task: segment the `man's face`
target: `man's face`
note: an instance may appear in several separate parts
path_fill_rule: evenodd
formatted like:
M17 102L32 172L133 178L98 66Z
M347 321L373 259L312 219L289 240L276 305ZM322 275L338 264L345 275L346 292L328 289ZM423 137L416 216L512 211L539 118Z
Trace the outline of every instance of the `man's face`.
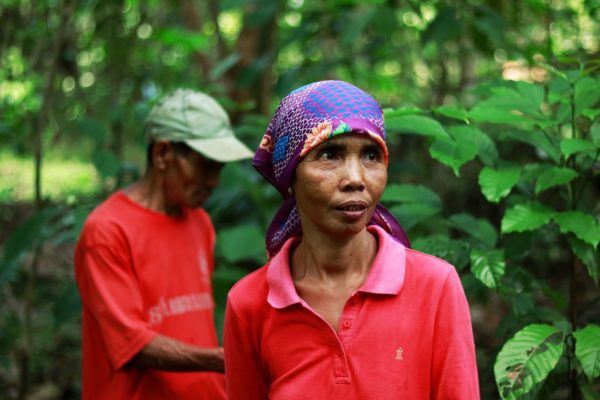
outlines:
M165 187L164 187L167 212L179 213L182 208L197 208L202 206L208 199L211 194L213 189L218 186L220 172L224 164L209 159L194 151L178 152L173 149L173 156L169 165L165 178Z

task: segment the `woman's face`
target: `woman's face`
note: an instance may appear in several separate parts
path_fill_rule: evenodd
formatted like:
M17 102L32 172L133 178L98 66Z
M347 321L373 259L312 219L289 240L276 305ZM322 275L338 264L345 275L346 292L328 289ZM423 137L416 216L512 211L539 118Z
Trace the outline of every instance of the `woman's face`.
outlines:
M297 166L293 186L294 194L299 212L304 235L309 235L314 232L319 232L337 237L352 235L360 232L366 227L385 188L387 181L387 171L382 150L375 141L364 135L354 134L343 134L326 141L309 152Z

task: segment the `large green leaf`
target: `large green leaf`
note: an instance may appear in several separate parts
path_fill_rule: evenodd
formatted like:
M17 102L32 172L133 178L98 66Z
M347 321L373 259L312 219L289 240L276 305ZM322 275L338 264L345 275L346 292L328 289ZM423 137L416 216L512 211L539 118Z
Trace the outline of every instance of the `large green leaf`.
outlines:
M595 324L590 324L585 327L573 333L576 343L575 354L581 365L585 373L590 380L594 379L600 375L600 326Z
M518 182L521 170L517 167L504 168L496 170L488 167L484 167L479 174L479 183L482 193L488 201L496 203L508 195L517 182Z
M533 125L534 121L516 111L495 107L485 104L480 104L469 111L468 115L469 119L480 122L515 125L519 126L529 124Z
M546 224L550 221L554 214L552 210L537 202L529 202L531 203L519 204L507 210L502 220L501 227L501 233L520 232L534 230Z
M580 152L591 151L598 150L599 146L589 141L582 139L577 139L570 138L566 139L563 139L560 144L560 148L563 155L567 158L574 154Z
M589 244L595 248L600 241L600 226L595 218L591 215L578 211L567 211L567 212L554 213L554 219L559 226L562 233L572 233L580 239Z
M490 288L495 289L499 287L500 281L505 272L505 258L502 250L483 251L476 249L472 249L470 254L471 270L475 277L485 285Z
M498 152L494 143L487 135L476 127L464 125L456 125L448 128L448 132L456 142L468 142L473 144L478 150L477 154L484 165L488 166L496 164L498 157Z
M497 240L497 232L491 223L484 219L478 219L469 214L463 213L450 216L448 220L451 226L461 230L469 234L470 236L486 245L487 247L491 248L495 247Z
M575 86L575 115L581 115L582 111L595 105L600 99L600 80L587 76L578 81Z
M264 236L262 230L257 226L253 224L246 224L227 229L219 230L217 243L218 253L222 255L229 262L234 263L246 260L253 260L259 263L264 263L266 260L265 254Z
M440 123L431 118L419 115L406 115L394 116L392 113L390 116L386 116L385 123L387 131L396 131L401 133L422 135L432 137L439 140L449 138L448 134Z
M586 117L590 119L590 120L594 120L596 117L600 115L600 108L589 108L582 110L581 114Z
M391 207L389 211L398 219L405 229L409 229L420 222L437 214L440 212L440 208L431 204L419 203L408 203L406 204L402 204Z
M425 112L425 110L419 107L411 106L413 107L401 107L394 109L384 109L384 116L386 123L388 119L396 118L401 116L410 115L421 114Z
M544 381L557 364L564 350L564 334L552 326L543 324L532 324L517 332L515 336L506 342L497 357L494 367L494 372L497 386L502 399L509 400L515 400L529 392L538 384Z
M422 185L400 184L389 184L381 199L382 202L405 202L424 203L441 209L442 203L438 195L430 189Z
M470 160L474 159L478 152L478 147L474 144L468 141L455 141L452 139L441 139L443 140L438 140L430 147L429 151L431 156L447 166L451 167L455 175L459 176L460 167Z
M529 109L533 110L533 113L539 115L541 114L540 108L544 101L544 87L540 85L530 83L522 81L517 81L516 84L517 91L521 94L521 100L529 106Z
M500 134L499 137L502 140L513 140L529 144L539 150L543 151L544 154L551 158L554 162L559 163L561 155L558 145L548 136L541 131L536 129L534 130L508 129Z
M456 105L444 105L433 109L435 112L446 117L459 120L466 122L468 121L468 114L467 110L460 106Z
M600 256L594 247L575 237L570 237L569 242L570 246L574 253L581 261L586 266L588 273L596 285L600 275Z
M549 167L544 170L537 179L535 189L536 194L553 187L565 184L575 179L578 175L577 171L564 167Z
M486 99L479 102L468 114L469 118L481 122L485 122L498 123L519 126L524 126L536 124L544 126L550 123L541 111L541 104L543 103L544 89L539 86L523 82L519 82L514 85L509 84L493 87L492 86L490 96ZM515 86L516 90L511 86Z
M512 112L519 115L526 115L532 117L538 117L542 116L541 107L543 96L543 89L531 84L523 82L509 83L491 88L491 96L477 104L484 105Z

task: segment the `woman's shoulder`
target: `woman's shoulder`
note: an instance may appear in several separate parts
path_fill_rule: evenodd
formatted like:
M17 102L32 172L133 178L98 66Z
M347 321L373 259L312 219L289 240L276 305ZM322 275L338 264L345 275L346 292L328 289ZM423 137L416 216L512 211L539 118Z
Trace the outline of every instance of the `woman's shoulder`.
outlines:
M266 278L268 263L260 268L251 272L236 282L230 290L228 296L229 302L238 307L251 307L256 306L260 303L266 302L268 291L268 286Z
M456 273L456 270L454 266L445 260L436 256L416 250L407 248L406 251L406 264L407 268L415 268L421 279L425 276L444 280L452 273Z

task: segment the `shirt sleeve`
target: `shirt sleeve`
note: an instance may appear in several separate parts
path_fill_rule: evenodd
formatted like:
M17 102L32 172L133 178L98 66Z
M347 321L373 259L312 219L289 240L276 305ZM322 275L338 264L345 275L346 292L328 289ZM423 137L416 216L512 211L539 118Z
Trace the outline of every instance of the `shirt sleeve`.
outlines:
M432 399L441 400L479 400L479 386L474 344L469 308L459 277L453 267L446 280L436 314L432 368L431 374L432 388Z
M264 400L268 399L268 380L263 372L264 368L257 349L252 345L250 337L252 337L251 333L245 325L239 318L229 298L226 309L224 332L224 346L227 396L228 400Z
M144 310L139 287L128 258L117 246L102 244L86 245L82 243L76 255L76 275L83 306L93 319L113 367L118 370L123 366L155 337L156 333L150 329Z

